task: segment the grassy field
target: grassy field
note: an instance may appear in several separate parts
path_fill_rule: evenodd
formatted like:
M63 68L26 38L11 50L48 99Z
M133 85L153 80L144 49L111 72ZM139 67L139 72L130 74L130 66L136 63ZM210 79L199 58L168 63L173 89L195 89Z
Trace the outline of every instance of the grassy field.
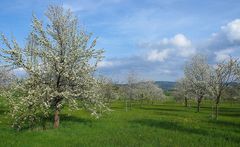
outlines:
M133 109L125 113L124 103L118 102L112 105L113 111L109 114L105 115L98 120L96 120L87 113L83 111L72 112L70 115L66 112L62 112L61 117L61 125L59 129L54 129L50 128L44 131L40 129L38 130L24 130L20 132L14 131L10 126L9 120L6 118L4 113L6 110L1 104L0 109L0 146L22 146L26 147L39 146L92 146L97 147L102 146L106 147L111 146L183 146L194 146L192 147L201 146L225 146L240 146L240 104L233 104L233 105L225 103L220 106L220 113L219 120L215 121L211 119L211 109L210 104L202 103L201 113L195 113L196 109L192 103L192 107L186 108L179 104L172 102L165 102L153 105L145 105L141 108L136 104Z

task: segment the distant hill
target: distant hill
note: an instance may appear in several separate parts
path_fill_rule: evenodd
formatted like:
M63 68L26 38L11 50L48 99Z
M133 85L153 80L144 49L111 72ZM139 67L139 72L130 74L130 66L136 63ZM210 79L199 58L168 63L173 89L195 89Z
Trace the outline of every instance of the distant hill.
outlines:
M174 87L176 83L177 82L163 81L155 81L156 86L157 85L165 91L168 90L172 90Z

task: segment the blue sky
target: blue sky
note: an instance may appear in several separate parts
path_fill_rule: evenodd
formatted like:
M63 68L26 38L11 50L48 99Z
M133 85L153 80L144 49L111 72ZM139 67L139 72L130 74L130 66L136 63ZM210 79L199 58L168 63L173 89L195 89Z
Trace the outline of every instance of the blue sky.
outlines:
M106 49L105 58L99 65L98 72L111 77L115 80L123 81L129 71L135 71L141 78L149 80L155 80L174 81L182 76L184 63L192 56L197 53L206 54L209 58L209 62L213 64L229 57L229 55L236 57L240 56L240 0L151 0L65 0L56 1L44 0L0 0L0 32L6 33L9 37L13 34L22 46L30 28L32 13L36 14L39 19L46 21L44 14L49 4L57 4L73 11L78 17L80 22L89 32L93 32L95 37L99 37L97 47Z

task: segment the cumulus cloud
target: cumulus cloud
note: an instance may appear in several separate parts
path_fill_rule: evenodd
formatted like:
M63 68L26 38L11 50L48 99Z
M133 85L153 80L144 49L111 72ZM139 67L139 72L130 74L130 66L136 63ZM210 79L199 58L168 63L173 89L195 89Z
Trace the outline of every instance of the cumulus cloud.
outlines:
M231 56L239 57L240 41L240 19L236 19L232 21L221 27L219 31L215 33L214 32L210 38L209 38L207 42L205 42L203 46L201 46L209 55L212 60L212 62L215 62L224 60L230 57Z
M229 41L233 42L235 41L239 42L240 40L240 19L236 19L230 22L225 26L222 26L221 28L224 33L226 33L226 35L229 40Z
M166 59L167 59L168 56L171 50L172 49L165 49L160 51L156 50L153 50L148 53L147 60L152 61L158 61L162 62Z
M233 51L233 49L226 49L224 50L223 50L215 52L214 53L216 56L215 60L218 62L221 62L222 61L230 58L230 55Z
M167 59L171 57L183 57L185 58L193 55L196 51L192 44L192 42L186 37L182 34L177 34L171 38L167 39L169 38L160 39L160 41L153 41L145 43L140 43L139 47L147 49L148 52L147 55L146 59L150 61L158 61L162 62Z
M106 62L101 63L100 67L102 72L105 73L117 76L122 76L130 70L134 70L138 72L143 77L148 77L153 79L157 79L174 80L182 76L183 72L182 72L185 61L189 59L193 55L199 52L206 54L210 59L210 63L214 65L218 62L225 60L231 57L240 57L240 19L236 19L219 28L219 31L215 33L204 41L198 44L193 44L192 41L183 34L177 34L172 37L168 38L157 39L150 41L141 42L137 45L144 50L138 56L134 56L125 58L112 59ZM122 77L118 79L125 79Z
M239 46L240 44L240 19L236 19L232 21L221 27L220 31L216 33L213 33L207 45L211 47L212 47L213 50L215 48L217 50L225 48L228 48L230 46Z
M103 68L110 67L114 65L114 63L110 61L100 61L97 66L99 68Z
M182 48L192 47L191 46L191 41L186 38L183 34L178 34L174 36L174 37L169 40L169 43L171 43L177 47Z
M191 40L186 37L185 35L181 34L177 34L170 38L157 39L158 41L141 42L138 46L143 49L141 53L137 55L133 55L129 57L115 58L110 59L103 61L98 65L100 73L106 75L111 75L111 78L124 80L126 73L132 70L138 73L140 77L144 77L146 79L155 80L160 78L166 80L175 80L180 77L181 77L182 73L182 68L185 62L189 57L195 53L195 49L192 44Z
M160 80L158 79L169 81L167 80L172 81L177 79L181 77L182 75L181 71L183 66L184 60L177 58L169 60L167 60L164 62L157 62L149 61L144 58L141 56L130 56L132 57L113 58L108 60L108 62L112 62L114 66L107 66L99 68L99 74L107 75L116 80L122 81L126 80L126 79L128 72L133 71L140 75L138 76L147 80Z

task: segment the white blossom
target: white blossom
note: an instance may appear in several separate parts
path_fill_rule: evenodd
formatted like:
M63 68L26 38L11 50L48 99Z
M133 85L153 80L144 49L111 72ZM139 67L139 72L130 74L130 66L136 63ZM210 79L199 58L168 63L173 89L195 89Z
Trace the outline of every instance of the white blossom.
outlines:
M26 46L22 48L18 44L14 39L10 42L3 34L2 39L5 45L5 48L1 48L1 58L10 65L17 68L23 68L26 72L28 76L25 80L17 84L8 97L10 106L12 106L11 113L14 120L14 126L18 127L19 129L25 125L30 126L41 121L44 117L48 117L55 110L55 117L59 120L58 114L63 106L67 106L71 109L76 109L80 107L83 107L92 112L92 114L98 117L101 112L106 108L102 102L102 99L97 92L98 88L98 82L93 76L93 74L96 70L97 63L102 59L103 50L99 50L95 49L96 39L90 42L91 34L87 34L85 31L78 28L78 19L69 11L65 11L62 7L56 6L50 6L46 14L50 24L44 24L34 16L32 22L32 30L28 37ZM13 92L20 92L19 96L15 96Z

